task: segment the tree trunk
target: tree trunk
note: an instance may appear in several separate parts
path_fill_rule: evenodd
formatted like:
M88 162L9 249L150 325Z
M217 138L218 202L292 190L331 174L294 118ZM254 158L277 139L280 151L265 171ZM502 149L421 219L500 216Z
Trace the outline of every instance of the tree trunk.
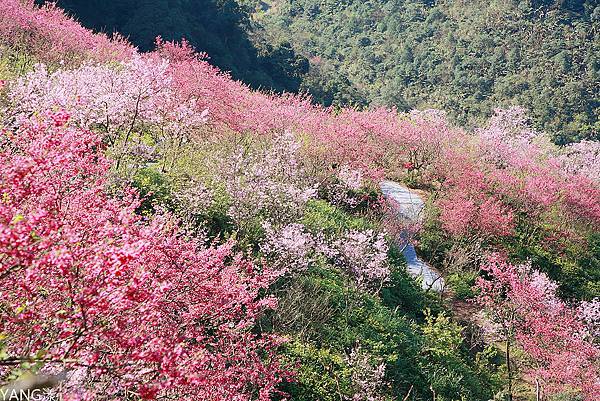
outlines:
M506 343L506 363L507 367L508 385L508 401L513 401L512 377L512 372L510 360L510 338L507 338Z

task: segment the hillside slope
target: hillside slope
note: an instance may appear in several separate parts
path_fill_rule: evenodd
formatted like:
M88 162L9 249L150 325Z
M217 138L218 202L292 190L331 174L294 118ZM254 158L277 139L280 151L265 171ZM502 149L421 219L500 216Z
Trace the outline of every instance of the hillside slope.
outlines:
M248 9L234 0L179 0L175 1L157 0L134 1L128 0L109 2L102 0L61 0L56 3L78 19L86 27L109 33L118 32L124 36L142 51L149 51L155 48L155 37L159 36L168 41L185 39L200 52L208 53L212 64L225 71L229 71L232 76L256 88L270 89L280 92L298 92L302 75L308 71L308 61L304 58L296 55L288 44L278 43L273 45L252 40ZM35 3L42 4L48 1L39 0Z
M312 0L278 0L262 2L255 16L272 42L289 41L297 52L309 58L311 62L310 74L304 80L304 86L322 103L393 105L403 110L414 108L432 107L444 109L461 125L476 125L491 115L494 108L519 105L529 109L535 127L552 134L559 144L585 138L600 138L600 6L593 0L571 1L479 1L447 0L433 1L411 0L330 1Z
M303 96L256 91L213 66L188 44L158 40L155 51L140 52L120 36L110 37L85 29L54 5L35 7L33 1L0 0L0 347L0 384L2 393L40 381L58 386L49 391L70 400L167 399L226 401L452 400L534 399L536 388L547 398L595 401L600 393L598 332L600 307L600 169L597 141L559 147L529 126L523 108L502 109L473 132L451 124L440 110L351 109L319 107ZM446 276L456 298L469 300L482 314L483 328L456 321L443 298L424 288L407 273L400 240L408 238ZM383 199L379 184L387 178L427 193L422 224L418 224Z

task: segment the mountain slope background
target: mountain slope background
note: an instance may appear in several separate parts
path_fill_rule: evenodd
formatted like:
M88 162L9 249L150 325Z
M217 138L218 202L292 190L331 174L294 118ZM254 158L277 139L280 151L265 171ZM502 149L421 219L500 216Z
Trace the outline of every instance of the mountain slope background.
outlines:
M257 17L272 41L286 40L293 43L294 49L311 60L310 74L303 81L305 87L324 103L395 105L401 109L433 107L448 111L458 124L471 126L492 114L494 108L518 104L528 109L536 128L552 133L559 144L583 138L598 138L600 106L600 7L596 1L498 1L344 0L281 0L257 7Z
M318 102L327 106L394 106L401 110L420 108L437 108L447 111L456 124L472 128L491 116L495 108L519 105L528 109L535 128L550 133L558 144L562 144L584 139L598 139L600 130L600 7L595 0L574 1L558 0L500 1L424 0L266 0L156 0L108 2L100 0L60 0L58 4L77 17L87 27L110 32L118 30L142 50L152 50L155 37L159 35L168 40L188 39L198 50L209 53L212 63L253 87L292 92L307 91Z

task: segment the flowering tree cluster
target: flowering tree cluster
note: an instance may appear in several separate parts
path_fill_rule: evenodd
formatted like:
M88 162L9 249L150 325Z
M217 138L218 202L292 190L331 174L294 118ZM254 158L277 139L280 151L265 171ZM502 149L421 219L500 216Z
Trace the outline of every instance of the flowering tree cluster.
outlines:
M34 5L34 0L1 0L0 5L1 12L0 17L0 43L12 46L16 44L24 47L37 58L45 62L79 62L88 58L92 58L101 61L107 61L115 59L126 59L134 54L136 49L119 36L110 38L102 34L94 34L69 17L53 3L49 3L39 8Z
M600 142L588 140L583 140L583 141L571 144L565 147L564 153L558 157L558 161L566 172L573 174L581 174L596 182L600 182Z
M323 187L322 190L325 194L325 197L333 204L341 207L345 207L351 209L355 208L360 202L360 197L355 193L360 190L364 183L362 171L359 169L353 169L348 166L342 166L337 171Z
M480 237L498 237L511 235L514 228L514 218L512 210L502 202L500 198L493 193L493 183L480 171L467 160L457 158L452 161L452 166L449 170L444 183L445 187L441 198L438 202L441 212L440 218L443 226L450 234L460 236L474 235Z
M196 240L183 240L170 216L160 214L147 221L134 212L140 201L127 189L121 199L108 198L104 190L109 163L101 153L102 145L98 137L89 131L69 127L68 114L47 113L35 120L23 121L18 130L3 129L0 139L0 331L8 336L1 375L8 374L8 367L24 362L43 361L47 369L76 372L73 392L86 399L110 399L127 388L146 400L169 394L197 400L268 400L283 375L273 355L278 339L254 334L251 329L262 311L275 305L275 299L259 297L259 292L268 286L273 276L267 268L260 269L233 252L231 243L207 248Z
M201 234L198 231L198 223L201 218L206 216L214 202L214 195L212 190L196 179L189 179L184 182L180 183L172 193L172 198L175 204L175 209L180 220L180 224L186 227L198 236Z
M480 291L478 300L488 311L492 321L496 324L496 332L507 345L507 364L511 372L510 346L513 341L523 350L526 356L525 367L527 373L537 384L540 391L550 394L575 390L581 392L589 400L597 399L600 394L600 373L597 366L600 350L594 342L594 330L589 323L597 318L597 311L593 311L593 304L583 304L579 310L570 307L556 296L557 285L548 279L545 274L533 270L529 264L514 266L498 255L491 255L483 269L491 276L490 280L479 279L477 284Z
M148 120L160 119L159 127L176 133L176 142L203 124L206 110L210 110L210 126L222 131L269 133L291 130L309 138L311 142L307 153L318 159L353 169L361 169L365 177L376 178L387 172L407 172L424 183L443 182L439 205L448 233L473 233L487 237L512 235L514 214L526 213L538 219L553 216L558 226L560 221L598 223L600 219L599 191L597 185L587 177L594 168L594 158L587 156L569 158L579 167L563 168L554 155L555 151L542 136L529 129L523 109L499 110L488 126L471 136L447 124L444 115L434 111L416 112L400 116L393 110L378 109L367 111L343 110L336 112L311 105L307 98L289 95L281 97L255 92L212 67L185 42L180 45L158 40L156 52L125 64L123 82L134 87L130 90L119 85L111 92L130 94L121 99L107 98L105 103L91 106L97 114L108 108L117 107L123 99L129 103L127 121L142 119L144 112L160 114ZM6 20L18 21L24 18L19 15L32 15L43 21L51 8L36 10L29 5L7 0ZM85 94L88 87L107 86L120 80L110 76L117 68L105 76L82 78L82 88L75 90ZM467 186L474 175L485 184L485 193L478 197ZM155 97L156 101L144 100L146 92L152 94L155 90L154 85L164 86ZM68 98L76 101L78 96L62 84L56 86L68 94ZM21 23L23 31L34 34L37 27ZM65 74L63 81L79 82L67 73L57 73L56 79ZM139 100L147 103L140 108L131 105ZM77 34L83 38L92 34L85 30ZM149 90L140 93L138 82ZM168 129L172 120L177 122L174 128ZM56 93L50 97L57 106ZM595 145L579 145L591 149ZM559 235L566 235L563 226ZM491 224L497 218L500 224ZM58 26L56 21L47 25Z
M487 163L500 167L505 167L527 163L539 156L544 154L544 150L539 143L544 136L532 129L529 123L526 110L520 107L513 107L506 109L497 109L485 128L476 130L481 140L480 143L482 147L481 152L481 156Z
M298 156L300 145L290 131L282 134L276 134L266 148L250 149L239 147L234 155L223 162L222 176L227 192L231 199L231 206L228 213L235 223L242 225L246 221L258 218L279 223L292 222L302 215L303 208L307 201L316 195L316 186L310 183L299 163Z
M379 363L373 366L368 355L358 345L351 350L349 357L347 356L346 361L352 369L352 383L355 388L352 401L381 401L385 398L381 397L382 390L385 386L385 363Z
M329 254L341 268L354 278L359 286L369 288L380 286L389 278L390 272L387 262L388 245L382 233L377 233L372 230L364 231L352 231L348 232L341 238L334 241L331 245L329 250Z
M592 336L596 338L600 337L600 300L596 299L591 301L584 301L579 305L578 312L579 316L586 325L588 329Z
M540 135L529 129L522 109L499 110L488 126L473 137L448 125L443 114L434 111L416 112L401 116L393 110L378 109L367 111L343 110L336 112L311 105L307 98L289 95L281 97L252 91L211 66L185 42L180 45L159 40L156 52L147 57L147 63L157 63L153 68L160 70L164 64L164 59L168 59L166 82L177 100L174 104L185 105L187 114L199 115L206 110L210 110L210 125L216 128L241 132L269 133L288 130L306 135L312 142L310 151L325 160L355 169L363 169L365 177L378 177L387 172L405 171L404 164L409 163L410 170L422 171L424 180L445 180L446 162L466 157L475 162L474 167L487 177L503 176L509 185L505 191L500 184L491 187L497 198L511 192L512 196L538 204L543 201L546 209L568 205L566 209L581 212L588 209L594 185L580 178L572 179L572 172L566 172L548 160L547 152L553 152ZM38 10L15 0L6 0L6 24L24 19L19 15L28 15L30 20L44 20L50 6ZM563 187L565 183L573 183L563 196L554 196L556 187ZM56 29L66 25L64 14L60 22L46 23ZM36 32L36 27L22 23L22 29L29 33ZM490 168L490 154L496 159L495 168ZM5 35L17 43L21 42L17 35ZM588 218L598 219L597 209L593 214L586 212ZM83 38L92 34L84 30L77 34Z
M486 239L513 235L517 217L525 217L531 225L545 220L548 238L577 238L580 232L587 230L600 222L600 188L589 178L575 171L568 173L556 162L556 151L548 143L544 136L533 132L527 125L522 109L510 109L505 111L499 110L486 128L478 131L478 136L472 139L474 150L450 149L445 152L445 159L438 162L435 173L442 185L437 204L443 226L452 235L468 235Z
M292 223L277 230L269 223L266 222L262 224L265 231L265 238L261 245L261 250L266 257L270 258L274 262L270 265L282 275L291 274L295 274L307 270L313 260L316 244L315 238L306 229L302 224Z
M306 270L315 260L319 255L328 258L334 266L347 274L360 287L364 289L376 290L389 279L390 271L387 262L388 245L383 233L377 233L372 230L359 231L355 230L347 232L337 238L328 238L322 233L312 234L301 224L293 223L276 230L269 224L265 222L264 227L266 233L265 238L261 245L262 252L272 261L271 265L278 270L280 275L294 275Z
M195 98L182 99L172 88L168 61L157 57L136 55L118 65L85 64L73 70L58 70L50 74L44 64L37 64L32 71L11 85L9 96L10 106L7 114L18 121L45 110L60 109L69 113L73 123L83 128L93 128L99 132L104 132L109 143L118 144L117 149L119 160L126 152L144 159L151 156L153 152L139 152L141 145L139 138L135 145L131 143L135 133L143 131L154 135L154 139L160 146L163 156L178 156L166 154L173 148L177 149L180 145L207 122L208 110L197 110Z

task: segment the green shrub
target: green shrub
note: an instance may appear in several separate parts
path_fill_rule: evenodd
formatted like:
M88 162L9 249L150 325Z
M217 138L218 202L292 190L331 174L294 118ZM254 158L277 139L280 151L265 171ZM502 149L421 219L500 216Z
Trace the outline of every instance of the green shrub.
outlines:
M548 233L536 226L532 226L531 222L524 217L517 227L517 235L509 241L504 244L510 253L511 258L518 261L531 261L533 267L545 273L553 280L559 282L559 292L562 297L567 299L590 300L600 296L600 245L600 234L592 233L582 240L574 242L568 246L548 246L546 238Z
M8 47L0 46L0 80L12 80L27 73L32 70L37 61L30 54Z
M160 172L151 167L145 167L137 170L133 178L132 186L138 190L140 195L143 200L138 211L141 213L154 213L156 204L171 209L172 207L170 187L166 175Z
M323 232L327 235L333 236L338 235L348 230L362 230L375 228L375 225L363 218L352 216L340 209L323 200L312 200L307 203L306 210L302 223L310 230L314 232Z
M493 393L489 383L484 380L478 375L477 368L469 365L467 356L463 346L462 327L453 321L443 313L436 316L426 309L426 321L422 328L424 339L422 369L430 383L430 390L434 392L437 400L457 401L468 400L485 400L490 399Z
M478 276L477 272L462 272L458 273L453 273L447 276L446 280L450 287L454 293L455 298L462 300L471 299L475 297L475 293L473 288L475 284L475 281Z
M338 401L342 399L350 399L352 395L351 369L341 355L326 348L320 348L313 345L293 341L284 346L283 351L284 360L292 367L298 367L295 369L296 375L294 381L286 383L282 386L282 391L288 394L291 399L297 401Z
M343 275L325 265L312 269L301 277L288 284L280 293L280 307L273 317L275 331L290 335L306 344L317 344L314 348L341 355L347 355L355 346L360 345L363 350L386 363L386 377L393 385L394 393L400 394L407 391L412 383L421 383L416 387L423 388L427 387L418 367L421 337L415 333L415 326L399 313L384 306L378 297L359 291L351 285ZM332 374L343 377L343 372L339 371Z
M410 276L406 270L406 263L400 248L396 244L391 244L388 256L388 261L390 265L390 279L381 289L380 294L383 304L391 310L395 310L412 319L423 319L423 310L428 307L436 311L440 310L439 298L431 293L425 293L417 282Z

